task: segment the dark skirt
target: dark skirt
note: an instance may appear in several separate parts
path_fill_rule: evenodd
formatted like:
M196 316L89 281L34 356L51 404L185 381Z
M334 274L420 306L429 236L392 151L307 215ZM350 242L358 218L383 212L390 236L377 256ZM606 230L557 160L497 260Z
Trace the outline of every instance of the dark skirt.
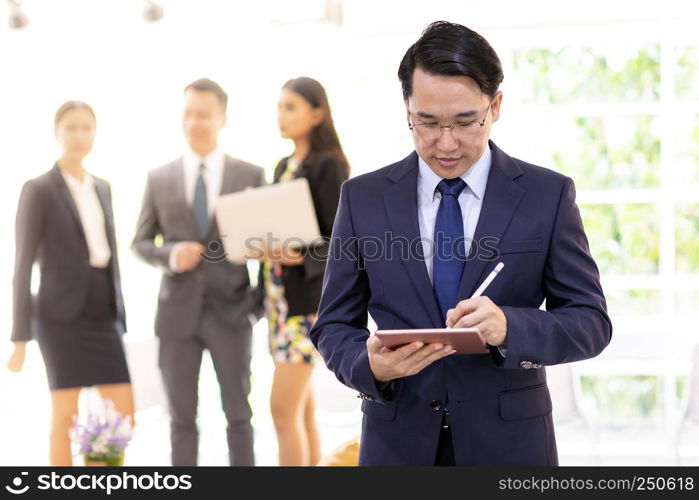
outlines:
M130 383L130 379L123 344L117 322L113 283L108 269L91 268L90 285L83 311L79 317L71 323L60 324L48 322L39 318L37 322L37 339L47 372L50 390L86 387L105 384Z

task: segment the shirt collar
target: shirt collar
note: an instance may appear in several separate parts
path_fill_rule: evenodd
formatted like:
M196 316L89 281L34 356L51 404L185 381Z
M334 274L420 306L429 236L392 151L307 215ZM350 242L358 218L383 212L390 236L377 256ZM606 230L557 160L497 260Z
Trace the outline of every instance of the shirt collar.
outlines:
M85 171L82 182L72 175L65 172L59 168L59 172L60 171L67 185L68 185L72 188L82 189L91 188L94 186L94 180L92 176Z
M183 158L183 162L185 169L199 173L198 172L199 166L203 163L208 171L218 171L223 167L224 159L224 154L219 145L213 151L203 158L189 148L185 152Z
M492 153L488 144L486 146L483 153L479 159L463 174L460 177L467 185L470 190L479 200L483 198L485 191L492 159ZM436 194L437 186L443 179L436 174L427 164L422 158L418 157L419 171L419 188L422 193L432 199Z

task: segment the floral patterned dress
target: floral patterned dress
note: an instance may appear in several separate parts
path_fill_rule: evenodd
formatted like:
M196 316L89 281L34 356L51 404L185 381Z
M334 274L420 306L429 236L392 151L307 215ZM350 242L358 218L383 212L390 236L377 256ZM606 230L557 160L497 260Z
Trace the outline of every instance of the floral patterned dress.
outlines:
M277 262L273 263L266 261L263 265L264 288L265 292L264 306L269 327L269 345L274 361L288 363L313 363L318 354L309 337L310 330L317 318L317 314L296 315L288 316L288 305L285 295L285 290L282 280L282 265ZM293 175L298 166L293 158L289 158L286 169L279 179L279 182L285 182L293 179Z

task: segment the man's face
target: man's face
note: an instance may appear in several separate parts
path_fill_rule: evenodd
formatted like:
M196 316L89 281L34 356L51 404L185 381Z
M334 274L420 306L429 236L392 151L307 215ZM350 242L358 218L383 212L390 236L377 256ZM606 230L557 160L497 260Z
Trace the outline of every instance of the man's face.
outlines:
M453 132L446 128L442 130L438 137L429 138L427 128L418 125L412 132L417 153L439 177L450 179L461 176L480 158L487 144L491 126L499 117L502 94L498 92L492 102L489 96L482 93L477 84L470 78L463 76L447 76L430 74L416 67L412 81L412 94L405 102L409 121L414 125L425 123L437 124L448 126L454 123L464 124L468 126L454 128ZM478 124L486 118L482 127Z
M224 110L216 95L212 92L190 89L185 92L184 98L185 104L183 118L183 126L185 137L190 148L200 155L205 156L216 147L218 134L225 124L226 118Z

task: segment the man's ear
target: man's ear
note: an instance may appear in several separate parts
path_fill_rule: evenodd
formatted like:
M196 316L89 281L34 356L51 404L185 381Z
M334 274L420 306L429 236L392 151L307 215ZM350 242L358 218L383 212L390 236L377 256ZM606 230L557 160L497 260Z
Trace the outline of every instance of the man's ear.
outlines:
M495 97L492 102L491 108L492 118L492 123L495 123L499 118L503 96L502 91L498 91Z

